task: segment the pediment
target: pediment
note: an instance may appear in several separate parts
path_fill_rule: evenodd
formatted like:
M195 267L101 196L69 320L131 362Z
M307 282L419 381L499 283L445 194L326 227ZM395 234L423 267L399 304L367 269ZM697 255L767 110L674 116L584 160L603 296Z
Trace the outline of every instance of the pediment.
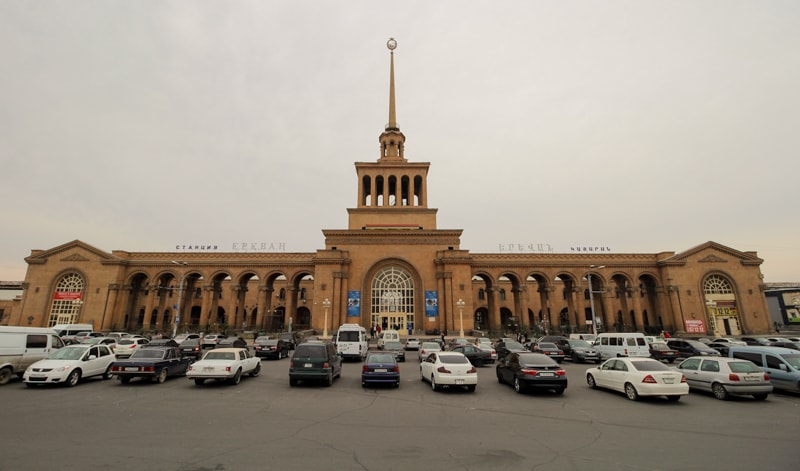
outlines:
M50 259L58 259L59 261L76 262L83 262L98 259L101 261L118 261L119 258L111 254L79 240L75 240L56 247L45 250L34 250L31 255L24 259L29 264L41 264Z
M660 263L673 264L683 264L692 259L698 257L697 262L714 263L726 263L733 260L737 260L744 264L759 264L763 263L763 259L759 258L755 252L743 252L712 241L709 241L674 255L666 259L660 261Z

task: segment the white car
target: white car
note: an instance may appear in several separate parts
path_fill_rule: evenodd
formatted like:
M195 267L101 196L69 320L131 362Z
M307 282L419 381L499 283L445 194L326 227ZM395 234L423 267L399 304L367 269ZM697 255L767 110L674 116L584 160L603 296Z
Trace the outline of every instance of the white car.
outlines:
M419 361L422 362L430 353L435 352L441 351L441 345L437 342L424 342L420 345L419 352Z
M719 337L721 338L717 338L711 339L714 341L712 342L721 343L725 343L729 345L733 345L746 346L747 344L746 342L739 340L731 338Z
M117 359L108 345L75 344L66 346L54 351L44 359L36 362L27 368L23 375L23 382L29 387L41 384L63 383L70 387L74 386L83 378L95 376L101 376L105 379L111 379L111 365Z
M118 340L115 350L115 353L118 358L125 358L130 357L132 353L143 346L148 344L149 340L143 337L126 337Z
M206 379L225 380L234 385L239 384L242 375L248 374L252 377L258 376L261 369L261 359L252 355L247 348L219 348L207 352L201 360L190 365L186 374L187 378L194 380L196 385L202 385Z
M659 361L651 358L612 358L594 368L586 369L586 380L590 388L606 388L625 393L628 398L635 401L641 396L666 396L669 401L678 401L681 396L689 393L689 386L684 375L668 367Z
M478 381L477 369L470 362L464 354L457 352L448 352L440 351L431 353L420 363L420 377L422 381L428 381L434 391L438 391L443 386L452 387L457 386L464 387L470 391L475 391Z
M405 350L419 350L421 344L418 338L414 337L408 337L406 341L404 346Z

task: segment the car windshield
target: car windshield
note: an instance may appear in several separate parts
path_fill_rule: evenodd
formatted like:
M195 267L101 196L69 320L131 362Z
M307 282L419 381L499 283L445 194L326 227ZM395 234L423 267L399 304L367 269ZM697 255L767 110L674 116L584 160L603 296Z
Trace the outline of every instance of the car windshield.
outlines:
M67 360L76 360L80 359L89 347L78 347L74 348L64 347L50 354L46 359Z
M708 349L707 345L699 341L687 340L686 342L691 346L696 349Z
M150 348L145 348L140 350L133 352L130 358L133 359L161 359L163 356L165 351L160 349Z
M556 345L552 343L538 343L539 347L543 349L557 349Z
M228 352L212 351L207 353L203 360L235 360L235 356L234 352Z
M515 341L506 341L505 343L504 341L504 346L508 349L513 349L522 350L524 349L523 345Z
M326 347L323 345L312 345L304 344L299 347L296 351L294 356L301 358L326 358Z
M387 354L370 354L365 362L370 363L394 363L394 356Z
M630 361L633 368L639 371L672 371L671 369L659 361L655 360L643 361Z
M266 342L270 340L270 338L266 336L260 336L256 338L255 342L258 343Z
M535 366L550 366L557 365L556 361L552 359L548 356L543 354L535 353L529 354L519 354L519 361L520 365L524 367Z
M134 344L135 342L134 340L128 339L122 339L118 341L119 346L120 345L127 345Z
M454 364L462 364L469 363L469 360L463 355L442 354L438 356L441 362L441 363Z
M800 369L800 354L791 354L789 355L782 355L782 358L793 367L796 369Z
M730 369L732 373L746 373L761 372L760 368L759 368L754 364L748 361L748 362L737 361L728 363Z
M663 343L653 343L649 345L652 350L662 351L666 351L671 349L665 344Z
M386 342L384 347L385 349L394 350L398 350L403 348L402 344L399 342Z
M439 344L434 342L426 342L422 344L422 348L425 350L439 350L440 348Z
M356 342L360 341L360 331L343 331L339 332L338 338L339 342Z
M570 342L569 340L569 345L574 348L577 347L587 348L591 348L591 344L588 342L584 340L571 340Z

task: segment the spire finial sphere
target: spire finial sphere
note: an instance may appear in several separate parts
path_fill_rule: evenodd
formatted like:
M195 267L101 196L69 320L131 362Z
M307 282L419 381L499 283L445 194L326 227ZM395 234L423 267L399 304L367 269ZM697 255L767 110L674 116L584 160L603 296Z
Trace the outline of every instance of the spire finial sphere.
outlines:
M387 48L392 51L397 48L397 42L394 38L390 38L387 42Z

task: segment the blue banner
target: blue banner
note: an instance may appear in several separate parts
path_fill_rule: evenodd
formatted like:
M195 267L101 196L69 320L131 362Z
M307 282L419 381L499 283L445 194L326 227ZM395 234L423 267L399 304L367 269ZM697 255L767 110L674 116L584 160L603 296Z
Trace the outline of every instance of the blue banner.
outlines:
M426 317L438 317L438 291L425 291L425 313Z
M360 317L360 291L355 290L348 292L348 298L347 317Z

